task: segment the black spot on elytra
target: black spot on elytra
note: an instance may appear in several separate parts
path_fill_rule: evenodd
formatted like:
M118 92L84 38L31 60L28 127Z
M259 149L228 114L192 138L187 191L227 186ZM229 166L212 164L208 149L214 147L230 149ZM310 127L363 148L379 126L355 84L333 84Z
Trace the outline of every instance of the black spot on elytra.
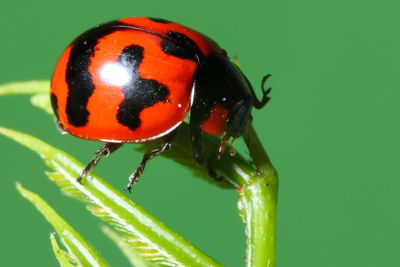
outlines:
M67 66L65 78L69 88L66 107L66 113L69 123L77 127L85 125L88 121L89 112L87 109L87 104L90 97L93 93L95 87L93 83L92 76L88 69L91 62L91 58L95 52L95 47L98 43L99 39L111 33L123 29L118 29L119 26L124 25L122 22L114 21L96 27L84 33L73 41L69 59Z
M139 76L139 68L144 56L144 50L142 46L135 45L125 47L120 56L118 61L125 69L132 73L132 77L129 83L123 86L123 93L125 98L119 107L117 115L117 120L122 124L133 130L137 129L140 125L141 122L139 117L142 110L157 103L157 102L166 101L169 92L166 86L152 79L144 79Z
M50 99L53 110L55 115L57 119L59 119L58 110L58 103L57 96L53 93L50 94Z
M171 23L171 21L159 18L153 18L149 17L149 19L155 22L166 24Z
M166 36L164 36L161 44L163 51L167 54L175 56L179 58L192 60L196 62L199 62L203 60L205 56L203 54L200 49L194 41L187 36L181 33L174 31L169 31Z

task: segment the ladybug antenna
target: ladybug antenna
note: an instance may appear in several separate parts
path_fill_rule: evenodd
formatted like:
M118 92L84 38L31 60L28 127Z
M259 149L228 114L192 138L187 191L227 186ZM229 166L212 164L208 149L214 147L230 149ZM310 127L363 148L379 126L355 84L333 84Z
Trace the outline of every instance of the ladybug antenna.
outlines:
M234 148L234 144L237 138L235 138L233 137L230 145L230 149L229 153L230 151L230 156L235 156L236 154L236 152Z
M230 135L225 135L221 140L219 145L217 155L217 159L221 159L223 154L224 154L225 150L229 140L231 137ZM230 156L235 156L236 154L236 152L234 148L234 144L237 138L233 137L232 138L232 140L230 146L229 152Z
M221 159L222 157L222 155L225 151L228 140L229 142L230 137L229 135L225 135L220 141L220 143L218 149L217 155L217 159Z

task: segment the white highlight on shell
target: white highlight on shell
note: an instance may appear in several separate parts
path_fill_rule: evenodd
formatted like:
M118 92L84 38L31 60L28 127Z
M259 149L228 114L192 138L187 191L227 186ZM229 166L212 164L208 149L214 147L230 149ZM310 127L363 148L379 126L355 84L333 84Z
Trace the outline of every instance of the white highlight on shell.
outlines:
M123 86L130 82L131 78L131 74L129 73L128 72L126 68L117 63L108 63L103 66L102 67L100 71L101 78L103 81L112 85L119 86Z

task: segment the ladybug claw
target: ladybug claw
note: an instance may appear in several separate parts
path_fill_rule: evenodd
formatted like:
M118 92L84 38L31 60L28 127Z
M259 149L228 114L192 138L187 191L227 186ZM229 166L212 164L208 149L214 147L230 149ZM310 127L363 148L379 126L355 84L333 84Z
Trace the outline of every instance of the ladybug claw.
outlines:
M267 90L263 89L262 88L263 94L263 98L269 98L269 96L268 96L272 89L272 87L269 87Z
M272 89L272 87L268 87L266 90L265 85L267 81L271 76L271 74L268 74L264 76L262 80L262 84L263 98L261 102L265 104L264 105L269 101L270 97L268 96Z
M79 182L81 185L82 183L83 178L87 175L87 172L85 172L86 168L85 168L79 176L78 175L77 182Z
M265 85L267 81L272 75L270 74L268 74L263 77L262 82L261 81L263 91L265 91Z
M139 181L139 177L141 173L140 171L136 170L129 178L129 182L127 186L126 185L125 190L129 192L130 194L133 187L133 185Z
M78 175L77 181L81 184L82 184L83 177L84 178L88 175L97 164L98 160L99 160L101 155L100 155L99 151L97 151L95 156L88 164L83 170L79 176Z
M262 98L261 100L258 100L253 90L252 91L253 99L254 103L253 104L255 108L260 109L266 105L269 101L270 100L269 93L271 92L272 88L273 87L270 87L266 88L266 84L267 80L271 77L271 74L268 74L264 76L261 82L261 88L263 93Z
M131 192L133 185L134 184L129 183L124 189L124 190L130 192L128 193L133 193Z

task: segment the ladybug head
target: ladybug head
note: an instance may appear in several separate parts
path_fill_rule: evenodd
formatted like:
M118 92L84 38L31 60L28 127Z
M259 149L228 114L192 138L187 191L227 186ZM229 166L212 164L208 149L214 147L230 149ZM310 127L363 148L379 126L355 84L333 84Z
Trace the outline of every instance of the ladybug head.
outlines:
M192 132L199 128L205 133L217 135L225 135L221 140L218 154L222 154L228 141L231 137L235 139L243 135L251 119L251 112L253 105L253 97L252 88L248 80L237 66L231 62L227 57L220 55L210 55L201 63L196 72L194 78L194 97L190 115L190 121ZM195 152L195 158L200 157L201 152ZM200 145L194 141L195 147Z
M196 105L200 105L202 110L203 120L207 117L216 105L219 106L227 111L226 120L218 123L224 123L221 128L225 131L227 135L234 137L240 137L246 128L251 116L251 111L253 104L252 89L251 85L240 69L226 57L219 55L213 55L207 57L197 69L194 80L195 91L193 108L196 109ZM193 110L191 114L193 115Z

